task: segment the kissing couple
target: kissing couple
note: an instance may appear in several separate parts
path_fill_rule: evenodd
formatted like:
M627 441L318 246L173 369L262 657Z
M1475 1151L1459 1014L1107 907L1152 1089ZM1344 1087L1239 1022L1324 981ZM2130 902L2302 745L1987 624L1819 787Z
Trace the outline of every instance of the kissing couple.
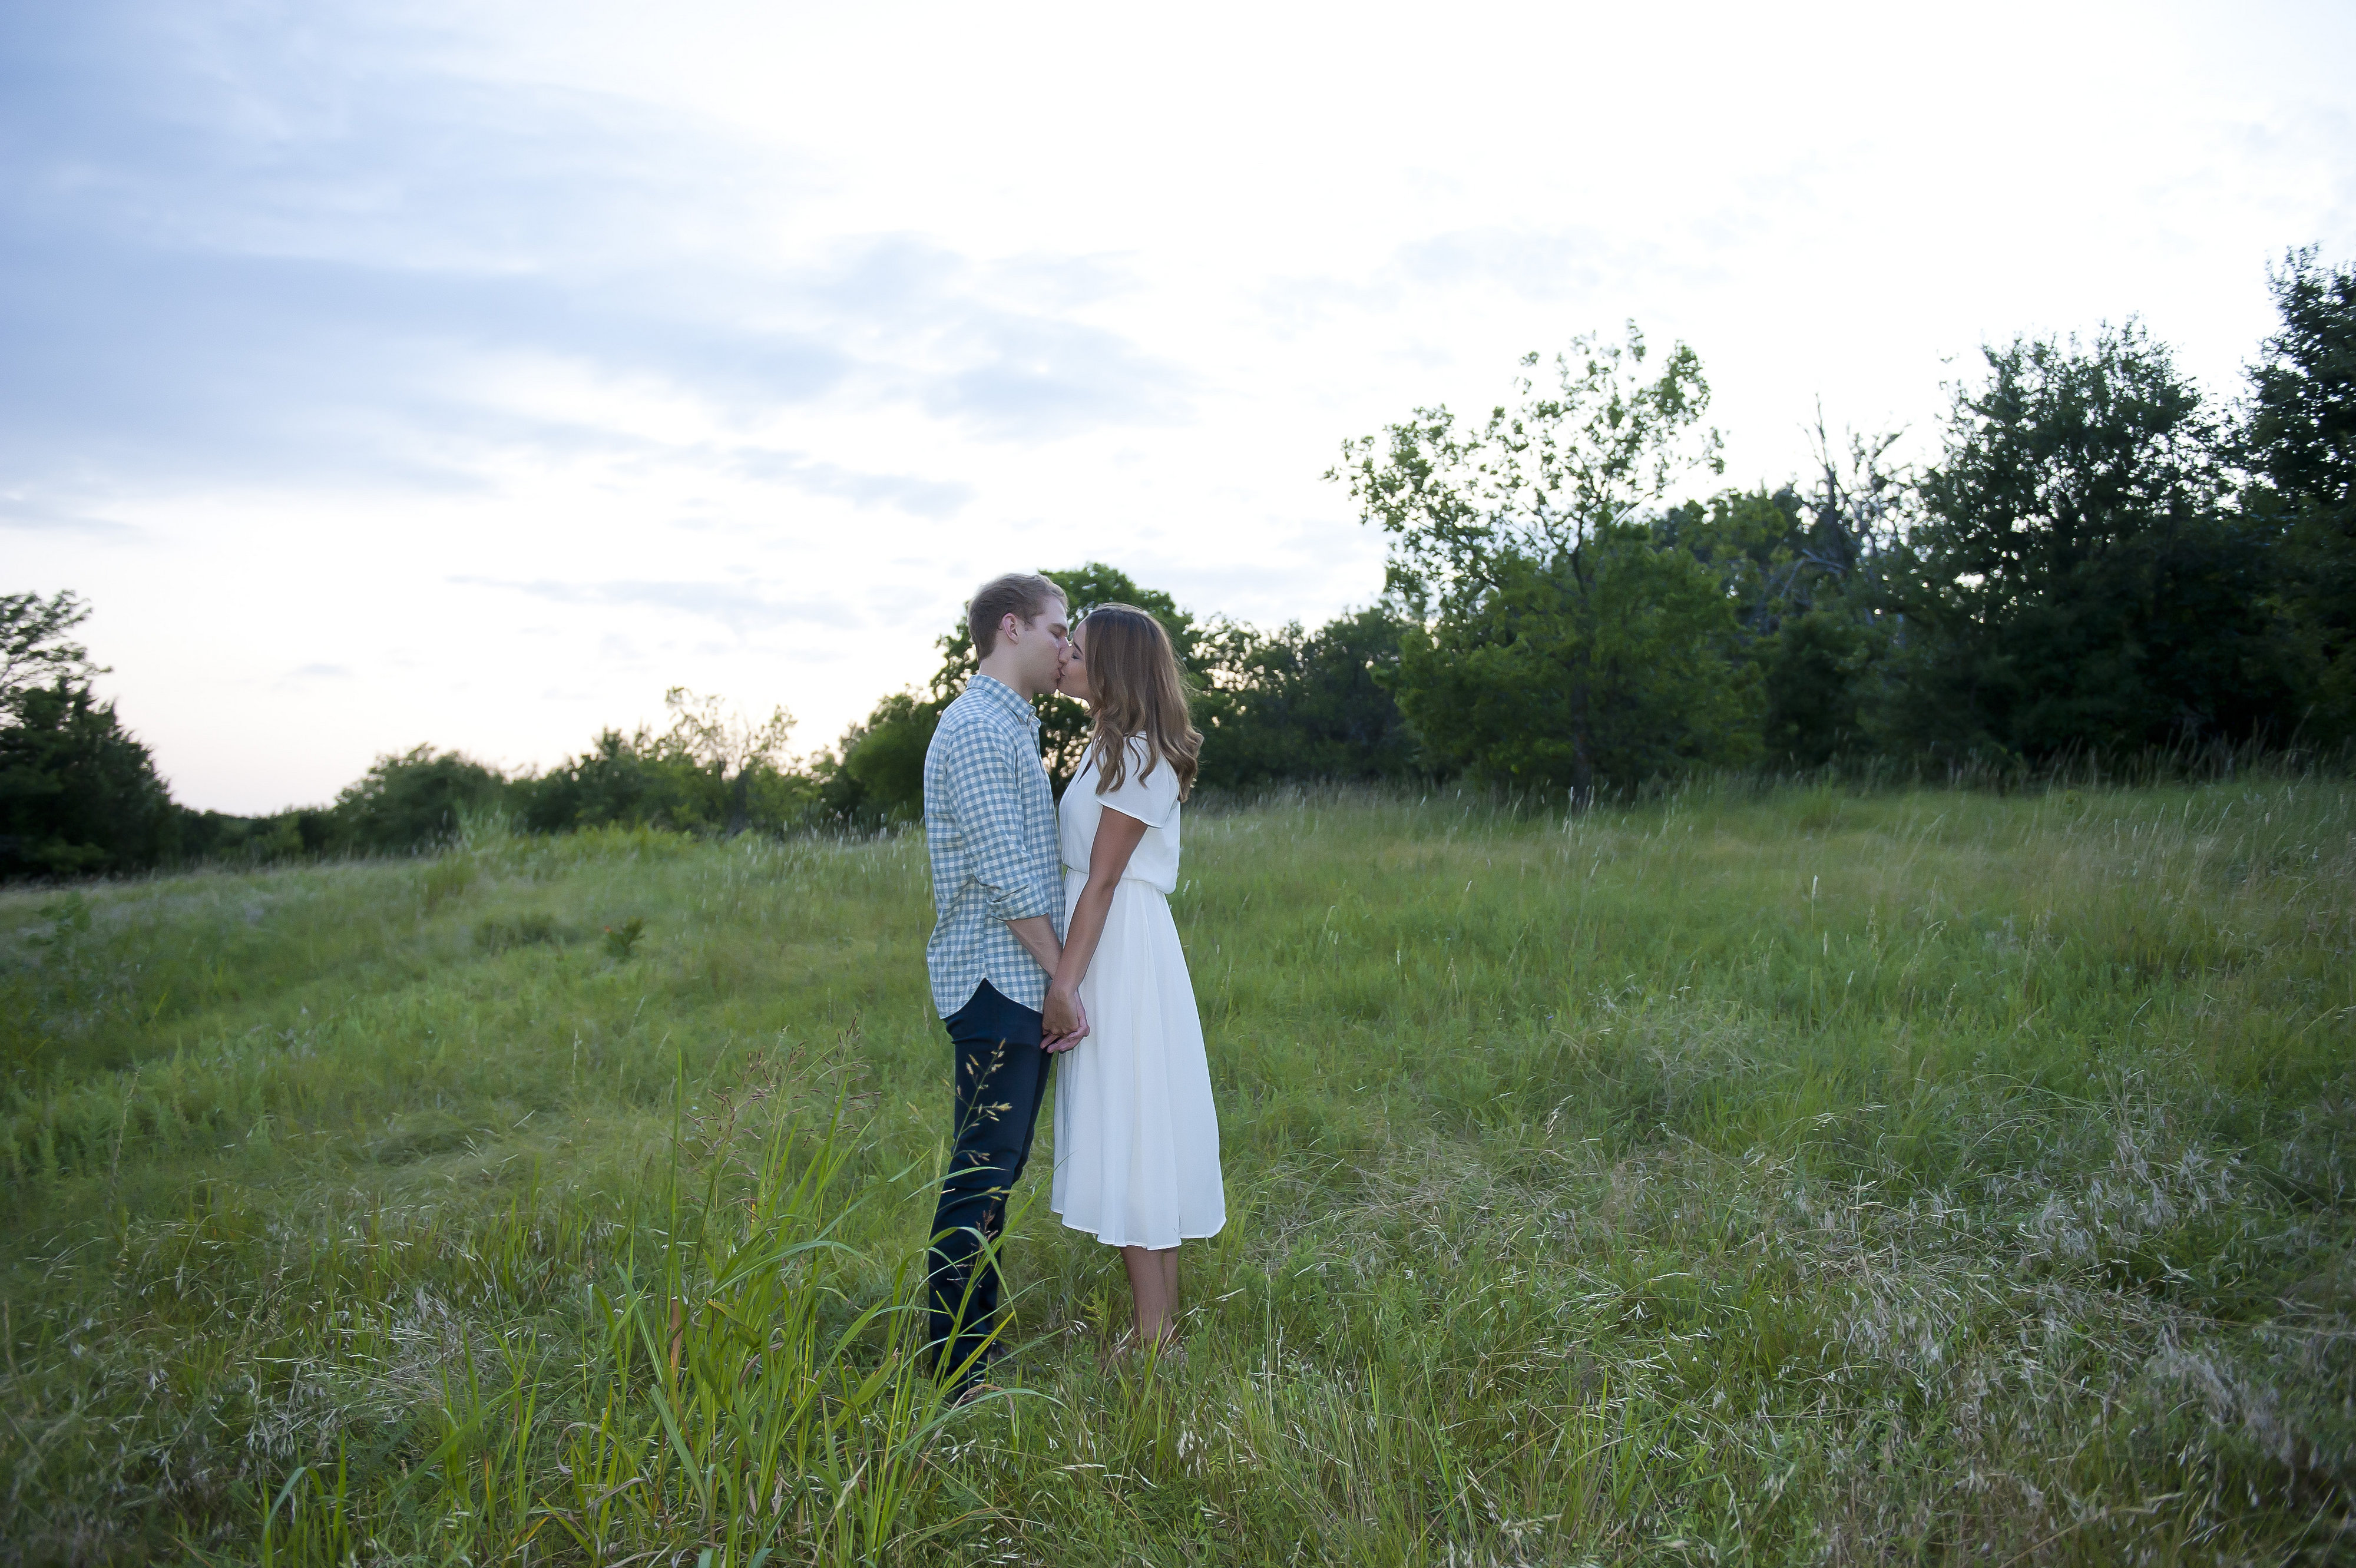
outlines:
M1191 792L1200 746L1172 641L1157 619L1132 606L1103 604L1073 618L1059 586L1039 575L1008 574L981 585L967 608L979 671L943 714L925 760L924 814L937 920L926 951L934 1003L954 1047L954 1133L928 1251L929 1339L937 1373L961 1400L981 1388L1004 1324L998 1246L1011 1194L1025 1165L1052 1069L1056 1084L1050 1208L1066 1224L1120 1249L1134 1298L1136 1345L1158 1350L1174 1332L1179 1242L1218 1233L1226 1219L1217 1124L1198 1011L1168 898L1177 886L1182 803ZM1083 762L1057 807L1044 764L1033 698L1055 690L1087 704L1093 722Z

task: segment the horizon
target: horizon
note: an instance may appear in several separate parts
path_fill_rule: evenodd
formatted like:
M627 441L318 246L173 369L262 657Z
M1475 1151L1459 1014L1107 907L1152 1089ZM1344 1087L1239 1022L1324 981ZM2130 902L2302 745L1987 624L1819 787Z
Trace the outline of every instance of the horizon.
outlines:
M1481 411L1504 396L1520 357L1635 320L1656 349L1688 342L1708 372L1729 467L1688 494L1799 478L1818 402L1833 433L1907 428L1906 457L1932 452L1946 382L1975 376L1980 345L2140 319L2222 404L2273 323L2265 273L2295 246L2356 256L2356 94L2344 79L2356 18L2327 6L2026 8L1919 20L1827 5L1794 19L1724 7L1708 22L1498 6L1450 14L1199 12L1188 23L1042 7L1030 29L948 8L849 16L714 5L650 17L619 5L169 9L129 3L0 19L0 237L13 270L0 365L0 517L19 590L80 593L102 683L186 805L251 815L328 800L379 757L428 742L515 772L579 752L599 729L658 721L666 687L686 685L753 714L787 705L807 754L937 664L933 640L992 572L1107 561L1197 614L1316 624L1379 593L1383 542L1320 477L1351 438L1432 403Z

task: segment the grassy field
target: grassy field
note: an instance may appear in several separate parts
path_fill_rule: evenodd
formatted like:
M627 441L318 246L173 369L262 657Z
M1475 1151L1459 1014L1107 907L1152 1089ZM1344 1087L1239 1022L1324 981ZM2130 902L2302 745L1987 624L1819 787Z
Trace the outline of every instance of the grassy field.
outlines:
M1101 1356L1128 1313L1117 1257L1033 1208L1009 1239L1022 1348L1007 1397L945 1412L909 1369L906 1315L947 1112L946 1048L926 1004L922 841L698 843L648 833L474 839L441 857L0 895L5 1561L945 1563L2321 1562L2356 1555L2356 785L2281 779L2207 787L2025 795L1725 791L1567 820L1472 803L1316 795L1191 816L1179 914L1205 1017L1226 1141L1229 1228L1185 1249L1185 1365L1116 1372Z

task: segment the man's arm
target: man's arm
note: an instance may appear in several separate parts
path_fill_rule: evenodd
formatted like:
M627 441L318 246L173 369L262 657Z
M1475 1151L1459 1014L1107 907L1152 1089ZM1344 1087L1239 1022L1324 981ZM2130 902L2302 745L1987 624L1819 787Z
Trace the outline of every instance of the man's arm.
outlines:
M1045 972L1053 974L1060 962L1062 945L1055 933L1051 920L1046 916L1034 916L1005 921L1011 931Z
M1020 835L1018 759L1001 740L977 727L955 737L944 768L949 800L969 854L969 873L984 892L986 915L1002 920L1046 974L1054 973L1063 946L1053 929L1052 918L1059 890L1049 886L1027 862Z

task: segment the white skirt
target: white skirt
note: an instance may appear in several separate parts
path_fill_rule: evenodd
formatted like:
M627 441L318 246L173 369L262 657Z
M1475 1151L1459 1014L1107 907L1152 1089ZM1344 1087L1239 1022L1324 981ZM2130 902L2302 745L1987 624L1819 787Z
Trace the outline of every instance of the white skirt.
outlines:
M1226 1219L1217 1127L1203 1033L1185 961L1166 897L1146 883L1125 879L1117 884L1103 934L1079 990L1091 1034L1057 1058L1051 1208L1067 1227L1089 1232L1107 1244L1160 1250L1219 1232ZM1086 885L1085 874L1066 873L1066 916Z

